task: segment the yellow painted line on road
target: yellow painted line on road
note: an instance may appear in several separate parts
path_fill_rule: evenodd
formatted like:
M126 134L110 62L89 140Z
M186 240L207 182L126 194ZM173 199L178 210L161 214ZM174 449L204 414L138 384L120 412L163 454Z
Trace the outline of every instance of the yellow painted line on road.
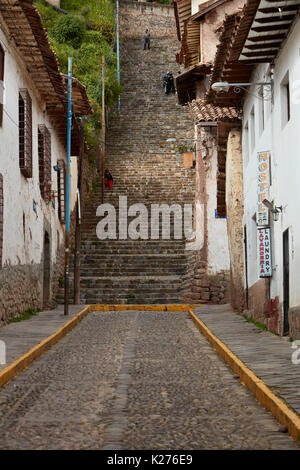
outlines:
M0 388L21 372L30 365L33 361L39 357L47 350L56 343L71 330L87 315L90 310L90 305L88 305L67 322L54 333L42 341L16 360L0 371Z
M255 373L248 368L218 337L214 335L210 329L196 316L194 312L190 309L189 312L191 317L201 332L208 340L219 354L240 378L242 382L256 397L259 403L269 410L278 420L282 424L286 425L291 436L300 444L300 419L298 415L289 408L281 399L276 396L262 380L257 377Z

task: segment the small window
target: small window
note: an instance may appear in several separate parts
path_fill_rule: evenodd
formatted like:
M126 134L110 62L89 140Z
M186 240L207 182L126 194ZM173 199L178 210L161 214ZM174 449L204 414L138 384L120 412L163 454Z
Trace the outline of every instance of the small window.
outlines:
M5 54L3 49L0 44L0 127L2 126L3 116L4 92L4 64Z
M63 223L65 222L65 166L64 161L58 161L57 164L61 169L57 172L57 187L58 209L58 216L59 220Z
M41 195L44 200L49 201L51 197L51 191L52 187L51 182L51 137L50 133L48 129L45 125L40 125L38 129L38 148L39 170L39 180Z
M290 119L290 91L289 78L289 74L288 71L281 83L281 112L282 126L283 128Z
M22 174L27 178L32 178L32 103L31 98L27 90L21 90L19 93L19 166Z
M210 79L211 75L206 75L206 91L208 91L210 87Z

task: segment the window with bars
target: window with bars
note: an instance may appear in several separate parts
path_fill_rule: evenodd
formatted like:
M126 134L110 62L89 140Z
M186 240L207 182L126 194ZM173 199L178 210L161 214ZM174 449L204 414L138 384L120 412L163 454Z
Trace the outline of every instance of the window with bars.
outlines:
M4 62L5 54L3 49L0 44L0 127L2 126L3 118L3 110L4 92Z
M19 166L22 174L27 178L32 178L32 101L30 96L27 90L20 90L19 95Z
M59 219L63 224L65 221L65 163L63 160L59 160L57 163L61 170L57 171L57 187L58 209L58 215Z
M3 216L4 204L3 185L3 177L1 173L0 176L0 270L2 266L2 262L3 244Z
M45 125L40 125L38 128L38 151L39 173L39 182L41 194L44 200L49 201L51 197L51 191L52 187L51 182L51 135L48 129Z

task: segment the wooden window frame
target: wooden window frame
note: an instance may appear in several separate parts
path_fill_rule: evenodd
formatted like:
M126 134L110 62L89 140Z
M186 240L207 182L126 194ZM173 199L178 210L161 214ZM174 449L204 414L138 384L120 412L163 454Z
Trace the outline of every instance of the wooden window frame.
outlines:
M41 194L42 198L46 201L49 201L51 198L52 182L51 157L51 135L48 129L45 125L38 125L38 152L39 174L39 182Z
M62 169L63 170L57 171L57 189L58 209L58 217L61 223L65 223L65 195L66 179L65 162L62 160L58 160L56 164L62 168Z
M20 170L24 177L28 178L32 178L32 101L28 91L23 89L24 90L19 90L19 164Z
M4 50L2 47L0 43L0 87L2 87L4 92L4 72L5 54ZM0 103L0 127L2 127L3 119L3 103Z

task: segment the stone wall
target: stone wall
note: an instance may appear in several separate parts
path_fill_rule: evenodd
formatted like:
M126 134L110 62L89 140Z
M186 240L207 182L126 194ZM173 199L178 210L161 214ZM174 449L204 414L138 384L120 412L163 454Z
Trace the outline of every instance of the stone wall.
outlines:
M132 38L143 37L146 30L149 29L152 38L157 37L176 37L176 32L174 11L172 6L142 2L138 2L130 0L120 0L120 33L122 38Z
M195 269L192 292L188 300L192 303L199 303L203 302L206 303L208 302L216 304L224 304L229 302L230 296L229 285L230 287L230 275L228 271L222 271L214 275L207 274L207 269L204 262L201 267L201 261Z
M42 288L43 270L41 265L21 265L17 266L7 266L0 269L0 325L6 322L11 318L18 316L30 308L36 309L41 308L42 298Z
M242 152L241 129L232 129L229 133L227 143L226 168L226 204L228 240L230 257L231 291L231 303L234 309L242 312L244 308L244 273L243 244L243 227L242 223L243 213L243 171Z

